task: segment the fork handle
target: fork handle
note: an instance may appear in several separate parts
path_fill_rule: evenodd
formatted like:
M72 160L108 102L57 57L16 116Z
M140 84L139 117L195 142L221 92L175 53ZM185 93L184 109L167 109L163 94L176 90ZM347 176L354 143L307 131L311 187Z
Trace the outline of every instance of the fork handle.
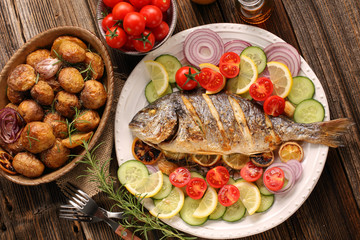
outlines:
M141 239L134 235L133 234L130 230L124 228L123 226L119 225L115 232L118 235L123 239L126 240L141 240Z

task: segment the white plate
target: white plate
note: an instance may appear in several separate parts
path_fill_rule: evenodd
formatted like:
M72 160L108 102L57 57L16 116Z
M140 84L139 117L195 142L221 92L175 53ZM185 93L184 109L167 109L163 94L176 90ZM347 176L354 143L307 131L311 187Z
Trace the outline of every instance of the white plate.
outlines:
M305 201L315 186L322 172L326 159L328 151L328 147L322 145L318 145L303 143L305 157L302 164L304 169L303 174L292 190L283 196L276 196L274 204L269 210L263 213L257 213L251 216L247 216L238 222L230 223L223 221L217 221L209 220L204 225L196 227L188 225L177 216L163 221L173 227L184 232L200 237L215 239L228 239L248 236L263 232L272 228L282 223L294 213ZM127 80L120 97L116 111L115 124L115 145L117 158L119 165L128 160L133 159L131 151L131 146L133 138L128 127L129 122L138 111L148 104L144 95L144 90L146 85L149 81L146 71L145 65L142 60L132 72ZM253 45L259 46L263 48L271 43L284 41L278 37L267 31L257 27L246 25L225 23L227 24L215 24L205 25L183 31L175 35L171 38L160 48L143 58L143 60L152 60L161 54L167 53L176 56L182 63L186 62L183 53L183 43L186 37L190 32L200 28L208 28L213 30L221 36L224 42L235 39L239 39L247 41ZM326 113L325 120L329 120L329 111L326 97L323 89L315 74L302 57L301 60L301 71L299 75L305 75L310 78L314 82L316 90L315 98L324 105ZM148 201L144 206L148 206Z

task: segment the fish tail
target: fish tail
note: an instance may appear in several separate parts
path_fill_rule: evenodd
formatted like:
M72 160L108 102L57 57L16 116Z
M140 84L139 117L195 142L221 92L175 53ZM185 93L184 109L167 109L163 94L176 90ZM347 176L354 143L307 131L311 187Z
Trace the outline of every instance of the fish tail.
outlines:
M319 137L316 142L320 144L327 145L327 146L337 148L335 147L343 146L341 139L341 136L354 124L350 119L346 118L339 118L341 119L337 119L318 123L320 130L320 132Z

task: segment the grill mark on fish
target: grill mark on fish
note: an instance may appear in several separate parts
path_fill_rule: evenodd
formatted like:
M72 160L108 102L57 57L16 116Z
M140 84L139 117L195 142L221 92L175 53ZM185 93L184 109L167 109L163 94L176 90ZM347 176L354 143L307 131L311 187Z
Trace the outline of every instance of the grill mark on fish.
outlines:
M203 138L206 138L206 135L204 129L203 124L192 104L184 95L181 95L181 98L184 104L185 108L189 111L190 115L190 116L195 123L200 129L200 130L203 134L204 135Z
M275 132L271 121L267 114L265 114L265 122L266 126L268 129L270 133L271 134L267 136L266 135L265 140L269 142L269 146L271 150L276 149L276 145L277 146L281 143L281 139L280 138Z

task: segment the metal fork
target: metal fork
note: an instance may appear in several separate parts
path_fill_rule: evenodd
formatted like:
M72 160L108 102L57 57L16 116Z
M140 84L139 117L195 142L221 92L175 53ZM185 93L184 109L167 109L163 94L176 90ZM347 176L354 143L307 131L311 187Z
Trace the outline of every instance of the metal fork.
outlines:
M70 204L67 205L61 205L60 208L59 213L60 213L59 217L69 219L67 220L82 221L82 219L86 217L86 219L93 218L95 219L90 221L93 222L98 222L102 220L98 218L93 216L86 215L78 210L79 209ZM111 212L99 207L100 210L109 218L123 219L123 212Z
M118 223L110 219L106 214L106 213L101 210L95 201L91 198L84 192L73 185L69 183L67 183L64 188L65 194L69 199L69 203L87 216L92 216L98 218L108 224L112 228L115 233L123 238L123 239L128 240L132 239L137 240L142 240L136 236L130 231L122 226ZM90 218L85 218L88 220ZM91 221L95 221L94 219Z

